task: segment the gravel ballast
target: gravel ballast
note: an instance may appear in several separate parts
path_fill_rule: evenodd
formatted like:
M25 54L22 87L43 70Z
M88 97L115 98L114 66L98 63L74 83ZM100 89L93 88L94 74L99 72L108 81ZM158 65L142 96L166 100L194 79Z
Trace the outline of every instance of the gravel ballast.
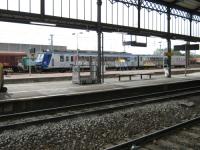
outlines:
M95 150L102 149L106 147L111 144L116 144L122 141L138 137L146 133L152 132L159 129L175 124L184 120L193 118L198 116L200 110L200 106L198 102L199 97L195 97L190 99L190 101L185 100L173 101L136 107L107 114L103 114L96 116L93 115L91 116L80 117L75 119L66 120L55 123L48 123L38 126L30 126L23 129L5 131L0 134L0 149L22 150L33 149L64 150Z

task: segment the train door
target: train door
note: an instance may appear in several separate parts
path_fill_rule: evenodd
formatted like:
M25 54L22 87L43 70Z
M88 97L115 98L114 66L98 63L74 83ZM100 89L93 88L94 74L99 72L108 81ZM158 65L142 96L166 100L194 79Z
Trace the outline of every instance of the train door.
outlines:
M52 61L54 64L53 68L62 68L63 66L64 59L64 55L58 54L59 53L54 53L53 58L52 56Z
M69 55L65 55L65 68L70 68L70 56Z
M60 55L60 66L58 67L63 68L64 68L65 64L65 59L64 55Z
M146 56L139 56L138 60L139 64L138 62L139 66L140 67L144 67L144 65L143 61L145 57Z
M139 67L138 66L138 56L132 56L127 58L129 59L127 60L128 62L128 67L132 68L131 69Z

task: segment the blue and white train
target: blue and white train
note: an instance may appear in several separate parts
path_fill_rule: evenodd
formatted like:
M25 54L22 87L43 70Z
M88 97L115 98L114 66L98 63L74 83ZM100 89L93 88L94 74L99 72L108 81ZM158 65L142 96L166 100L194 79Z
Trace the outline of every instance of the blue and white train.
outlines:
M85 67L89 67L90 60L92 59L93 64L97 64L97 52L93 51L82 51L82 50L77 53L77 51L69 50L65 51L58 51L50 52L52 51L47 52L39 53L35 61L36 65L36 68L43 71L46 70L61 70L63 71L72 69L72 67L75 63L82 66L83 68ZM145 68L152 67L161 68L166 60L166 57L153 55L134 55L130 53L122 52L104 52L104 62L106 69L130 69ZM185 57L183 56L172 56L172 66L175 67L181 67L185 65Z

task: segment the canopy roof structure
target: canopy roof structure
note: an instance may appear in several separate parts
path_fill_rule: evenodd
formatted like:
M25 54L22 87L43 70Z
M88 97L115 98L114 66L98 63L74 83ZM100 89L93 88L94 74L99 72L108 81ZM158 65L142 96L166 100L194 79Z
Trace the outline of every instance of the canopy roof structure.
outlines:
M149 0L147 1L151 1L158 4L168 5L172 8L174 8L185 11L189 12L193 14L198 15L200 16L200 1L198 0Z
M177 6L179 8L183 7L182 8L190 10L191 12L198 13L200 12L200 1L198 0L160 0L164 2L162 3L168 3L168 4Z

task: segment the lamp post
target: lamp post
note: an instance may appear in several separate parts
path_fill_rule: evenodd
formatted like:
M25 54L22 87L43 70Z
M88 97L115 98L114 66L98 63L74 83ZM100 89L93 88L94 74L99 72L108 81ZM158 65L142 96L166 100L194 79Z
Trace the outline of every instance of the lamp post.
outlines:
M50 34L50 40L49 38L51 47L51 52L53 52L54 51L53 40L54 35L52 34Z
M79 35L82 34L83 34L83 32L79 32L77 33L73 33L71 34L76 36L77 48L77 58L76 63L78 66L79 56Z
M165 59L164 48L163 51L163 68L164 70ZM160 46L160 52L161 50L161 46L162 42L161 41L159 42Z
M54 42L54 35L52 34L50 34L50 40L49 38L50 43L50 47L51 45L50 50L52 54L52 66L54 66L54 44L53 46Z

